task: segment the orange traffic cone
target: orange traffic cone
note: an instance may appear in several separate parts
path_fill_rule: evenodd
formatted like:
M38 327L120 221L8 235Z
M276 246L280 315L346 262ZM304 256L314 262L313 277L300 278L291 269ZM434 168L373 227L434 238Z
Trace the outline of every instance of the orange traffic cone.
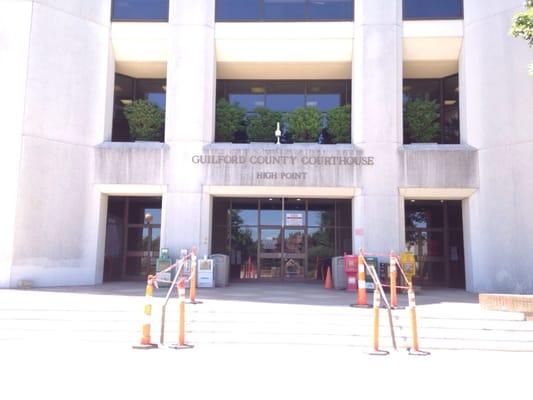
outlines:
M145 349L158 348L157 344L151 343L151 320L152 304L153 290L156 281L156 277L150 274L147 279L147 284L145 294L144 319L142 326L142 334L140 344L131 346L135 349Z
M324 285L324 288L328 289L332 289L333 288L331 275L330 268L328 265L327 270L326 277Z

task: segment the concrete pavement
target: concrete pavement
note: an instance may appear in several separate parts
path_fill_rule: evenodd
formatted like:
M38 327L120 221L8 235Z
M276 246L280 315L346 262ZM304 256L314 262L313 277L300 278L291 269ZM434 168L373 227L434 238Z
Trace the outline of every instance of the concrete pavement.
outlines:
M200 289L197 296L204 303L187 306L187 341L195 345L194 349L179 351L164 349L141 351L132 350L131 345L139 340L144 300L144 283L119 283L87 287L0 291L0 380L7 399L26 399L38 396L75 399L144 398L169 397L253 399L290 398L335 398L364 395L393 396L397 398L499 398L530 398L530 370L533 359L533 323L523 321L520 314L484 311L479 308L476 295L454 290L424 290L417 295L421 349L432 351L428 357L408 356L405 348L411 343L405 310L394 311L394 319L399 352L392 349L384 312L381 327L381 345L392 353L384 357L367 356L371 341L371 310L352 309L346 305L354 301L354 294L343 291L327 290L312 284L266 284L252 283L234 284L226 288ZM167 315L166 343L175 342L177 337L177 309L175 299L171 299ZM156 293L152 327L154 342L159 340L160 303L165 290L160 288Z

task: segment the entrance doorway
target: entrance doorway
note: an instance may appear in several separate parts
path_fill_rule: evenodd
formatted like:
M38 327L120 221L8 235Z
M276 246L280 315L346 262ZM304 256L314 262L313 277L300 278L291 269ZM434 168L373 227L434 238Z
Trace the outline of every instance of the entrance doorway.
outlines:
M407 250L414 253L418 264L418 268L414 279L416 284L424 286L439 286L461 288L465 288L464 247L463 243L462 214L461 201L440 201L406 200L405 205L405 238Z
M108 210L106 232L106 242L104 268L104 281L129 280L145 280L147 275L155 271L156 260L159 255L161 223L161 197L126 197L110 196L108 200Z
M351 200L282 198L244 199L215 198L213 202L213 252L224 253L230 256L232 279L289 280L297 281L322 279L324 267L331 264L331 257L352 252L351 219Z

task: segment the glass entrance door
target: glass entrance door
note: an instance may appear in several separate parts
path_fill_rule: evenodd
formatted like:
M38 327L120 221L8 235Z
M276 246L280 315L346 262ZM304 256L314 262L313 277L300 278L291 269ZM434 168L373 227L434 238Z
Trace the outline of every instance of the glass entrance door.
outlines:
M305 229L284 228L280 227L276 228L260 228L259 278L294 279L303 279L305 276L305 263L306 259L305 242Z
M215 198L213 202L213 244L212 251L228 254L230 258L230 275L232 279L295 280L321 280L327 267L331 265L331 258L336 255L351 254L351 201L344 199L258 198Z

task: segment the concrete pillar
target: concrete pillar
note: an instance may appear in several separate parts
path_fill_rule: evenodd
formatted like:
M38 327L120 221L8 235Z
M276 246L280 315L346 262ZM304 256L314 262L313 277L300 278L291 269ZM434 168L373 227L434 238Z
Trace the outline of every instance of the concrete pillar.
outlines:
M101 197L93 188L94 146L103 140L108 115L107 76L109 69L109 41L110 1L60 0L52 2L2 2L0 10L1 36L9 38L9 54L1 57L14 72L2 71L2 76L12 81L6 88L10 94L7 118L12 124L7 131L10 155L4 169L10 173L8 197L10 210L5 213L15 220L14 229L7 228L11 250L9 285L14 286L22 279L32 280L35 286L94 284L98 273L98 254L102 254L104 242L97 241L104 222L101 217ZM6 275L1 273L2 286L6 286Z
M533 284L531 248L529 244L533 242L533 214L530 206L533 195L533 144L531 107L533 103L533 79L528 74L527 67L532 59L532 52L523 38L512 38L508 33L513 14L523 9L523 0L511 0L503 2L478 0L464 0L464 39L460 63L461 83L461 135L463 140L479 150L479 190L463 203L466 270L466 286L468 291L485 292L533 293Z
M7 40L2 40L0 47L0 85L8 95L0 96L0 109L7 112L3 112L0 122L0 130L2 134L2 146L0 146L0 158L2 162L0 173L2 185L2 211L3 217L2 240L0 240L0 289L9 287L13 258L15 225L19 182L19 167L21 155L27 68L28 62L32 7L32 2L1 2L0 7L0 37Z
M213 142L214 134L214 118L216 83L216 68L214 30L215 0L194 1L182 0L170 0L169 25L170 41L167 69L167 107L165 141L169 147L169 151L165 169L168 190L164 200L165 208L163 226L164 243L175 257L180 249L198 245L201 254L207 253L210 235L208 218L210 207L210 197L203 193L202 185L204 172L201 166L193 165L191 161L192 155L201 153L203 145Z
M354 249L358 249L362 243L368 252L386 252L392 249L398 251L403 240L403 232L400 232L403 206L398 190L399 175L401 167L398 149L402 142L402 51L401 0L361 0L354 3L355 13L352 72L352 142L363 149L365 156L375 156L375 165L362 167L361 180L362 194L353 200L354 220L354 227L364 229L364 237L354 236Z

